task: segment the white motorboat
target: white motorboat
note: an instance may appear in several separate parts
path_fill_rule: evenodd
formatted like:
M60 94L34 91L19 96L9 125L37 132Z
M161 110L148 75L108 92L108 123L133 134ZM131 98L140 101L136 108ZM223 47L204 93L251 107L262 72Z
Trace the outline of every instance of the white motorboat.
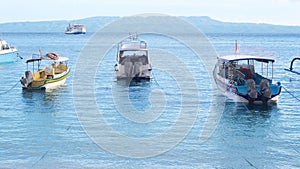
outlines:
M236 55L221 56L217 58L217 63L214 70L214 78L216 83L218 87L224 95L233 100L237 102L247 102L251 103L256 102L256 103L277 102L280 93L282 88L280 82L273 84L273 64L275 61L273 58L247 55L243 55L235 54ZM258 71L261 71L259 75ZM268 65L271 64L271 66Z
M152 70L150 61L149 56L147 44L145 41L139 39L137 34L135 35L130 35L129 38L123 41L118 44L117 54L115 68L117 79L150 79L151 77L151 70Z
M18 55L17 50L16 48L12 47L4 40L0 39L0 63L11 63L15 61Z
M56 53L50 52L45 56L41 58L39 54L37 58L28 59L26 62L27 64L27 69L25 72L25 76L22 77L20 81L23 87L23 89L32 90L40 90L53 89L65 84L66 79L69 75L70 71L70 68L68 64L68 58L59 56ZM41 70L40 67L42 63L42 62L47 62L51 65L45 65ZM29 67L29 64L32 64L32 68Z
M65 34L84 34L86 33L86 29L84 25L78 24L71 25L69 24L65 31Z

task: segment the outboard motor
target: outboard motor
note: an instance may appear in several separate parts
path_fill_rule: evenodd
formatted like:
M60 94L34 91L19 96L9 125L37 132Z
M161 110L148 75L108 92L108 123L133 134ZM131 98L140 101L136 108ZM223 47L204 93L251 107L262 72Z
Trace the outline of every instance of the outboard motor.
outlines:
M133 66L132 62L126 62L124 63L124 67L125 71L124 69L126 76L127 77L132 77L132 72Z
M20 78L22 79L20 80L22 85L26 87L33 81L33 77L31 72L30 71L26 71L25 74L25 79L24 77Z
M256 85L254 80L252 79L248 79L247 82L247 88L248 96L248 100L251 104L251 102L255 102L254 101L257 97L257 93L258 93L256 89Z
M140 77L142 73L142 66L143 66L142 62L135 62L134 65L134 76L136 77Z
M33 80L33 76L31 72L32 71L26 71L25 74L25 76L27 80L28 84L32 82Z
M272 90L271 92L269 81L266 79L262 79L260 83L260 87L261 91L260 91L262 95L262 101L265 102L266 102L271 98L272 94Z

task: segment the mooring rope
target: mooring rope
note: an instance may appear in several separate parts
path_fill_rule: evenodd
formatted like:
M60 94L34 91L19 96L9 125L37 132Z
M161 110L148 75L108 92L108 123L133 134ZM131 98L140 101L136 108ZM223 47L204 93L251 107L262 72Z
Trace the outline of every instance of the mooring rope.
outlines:
M288 90L286 87L282 86L283 89L295 99L299 101L300 101L300 99ZM290 144L291 148L296 152L299 154L300 154L300 152L297 147L293 146L295 145ZM276 132L271 129L270 131L276 136L278 137L279 136ZM248 108L245 103L242 103L245 108L246 108L248 112L251 112ZM249 163L247 159L245 159L250 165L256 168L256 167L251 164L253 163Z
M50 147L46 152L45 150L45 154L44 152L41 157L35 162L32 164L32 167L36 166L36 164L37 166L39 162L44 159L47 155L53 148L55 144L55 142L53 142ZM70 125L66 128L65 133L67 133L73 124Z
M17 86L20 82L21 81L17 81L16 84L15 84L9 89L5 91L0 93L0 95L3 95L8 93Z
M300 99L292 93L289 91L288 90L286 87L282 86L283 89L294 98L299 101L300 101Z
M151 74L152 72L152 81L153 79L155 83L158 87L159 88L163 90L163 87L160 86L153 71L153 68Z

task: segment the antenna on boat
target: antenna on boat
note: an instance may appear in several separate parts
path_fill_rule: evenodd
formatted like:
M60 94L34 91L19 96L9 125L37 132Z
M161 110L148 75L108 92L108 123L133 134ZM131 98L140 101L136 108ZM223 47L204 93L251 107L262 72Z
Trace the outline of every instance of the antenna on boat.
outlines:
M237 55L239 52L237 40L235 42L235 54Z
M42 56L42 51L43 50L39 49L39 54L41 58Z
M131 41L132 37L132 36L130 32L129 33L129 38Z
M138 38L138 32L135 32L136 36L135 35L135 40L139 39Z

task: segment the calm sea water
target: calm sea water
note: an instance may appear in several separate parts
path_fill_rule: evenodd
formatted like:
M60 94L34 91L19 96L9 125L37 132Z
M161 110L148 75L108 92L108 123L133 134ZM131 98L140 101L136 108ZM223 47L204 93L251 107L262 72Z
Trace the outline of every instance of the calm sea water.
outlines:
M207 141L203 142L198 140L208 115L208 107L212 105L219 106L218 102L211 103L214 90L209 83L208 76L200 60L192 53L175 42L169 43L169 39L163 37L159 39L151 34L142 37L148 41L150 49L160 47L179 57L193 74L197 85L197 91L191 92L199 92L199 103L190 103L189 106L199 106L199 111L192 127L184 139L167 152L148 158L138 158L122 157L103 149L90 138L82 127L75 110L73 99L73 89L72 85L76 62L85 43L91 38L92 34L71 36L60 33L2 33L2 38L15 45L24 59L12 64L0 65L0 99L0 168L128 168L153 167L222 168L300 168L300 117L299 110L300 88L300 78L283 70L289 67L289 63L293 56L300 56L300 34L207 34L217 53L222 55L233 53L235 39L239 42L240 53L272 56L277 60L275 68L275 81L280 81L284 87L278 104L249 106L241 103L235 103L218 93L219 102L225 101L225 107L215 131ZM153 68L153 79L149 82L138 82L129 87L114 80L115 47L112 48L103 59L95 77L95 97L99 110L102 110L106 123L121 134L141 138L147 138L156 136L165 132L176 123L181 108L179 87L174 79L165 71ZM49 92L24 92L18 82L26 68L25 59L29 57L32 53L36 53L40 48L44 53L53 51L70 58L72 69L71 75L67 80L66 85L56 90ZM146 124L132 122L118 113L112 94L112 87L116 87L116 93L119 101L129 98L133 107L141 113L149 108L156 102L160 102L160 98L154 98L154 102L150 103L149 99L152 90L163 91L166 99L166 111L155 120ZM153 151L149 148L139 151ZM165 62L162 58L161 62Z

